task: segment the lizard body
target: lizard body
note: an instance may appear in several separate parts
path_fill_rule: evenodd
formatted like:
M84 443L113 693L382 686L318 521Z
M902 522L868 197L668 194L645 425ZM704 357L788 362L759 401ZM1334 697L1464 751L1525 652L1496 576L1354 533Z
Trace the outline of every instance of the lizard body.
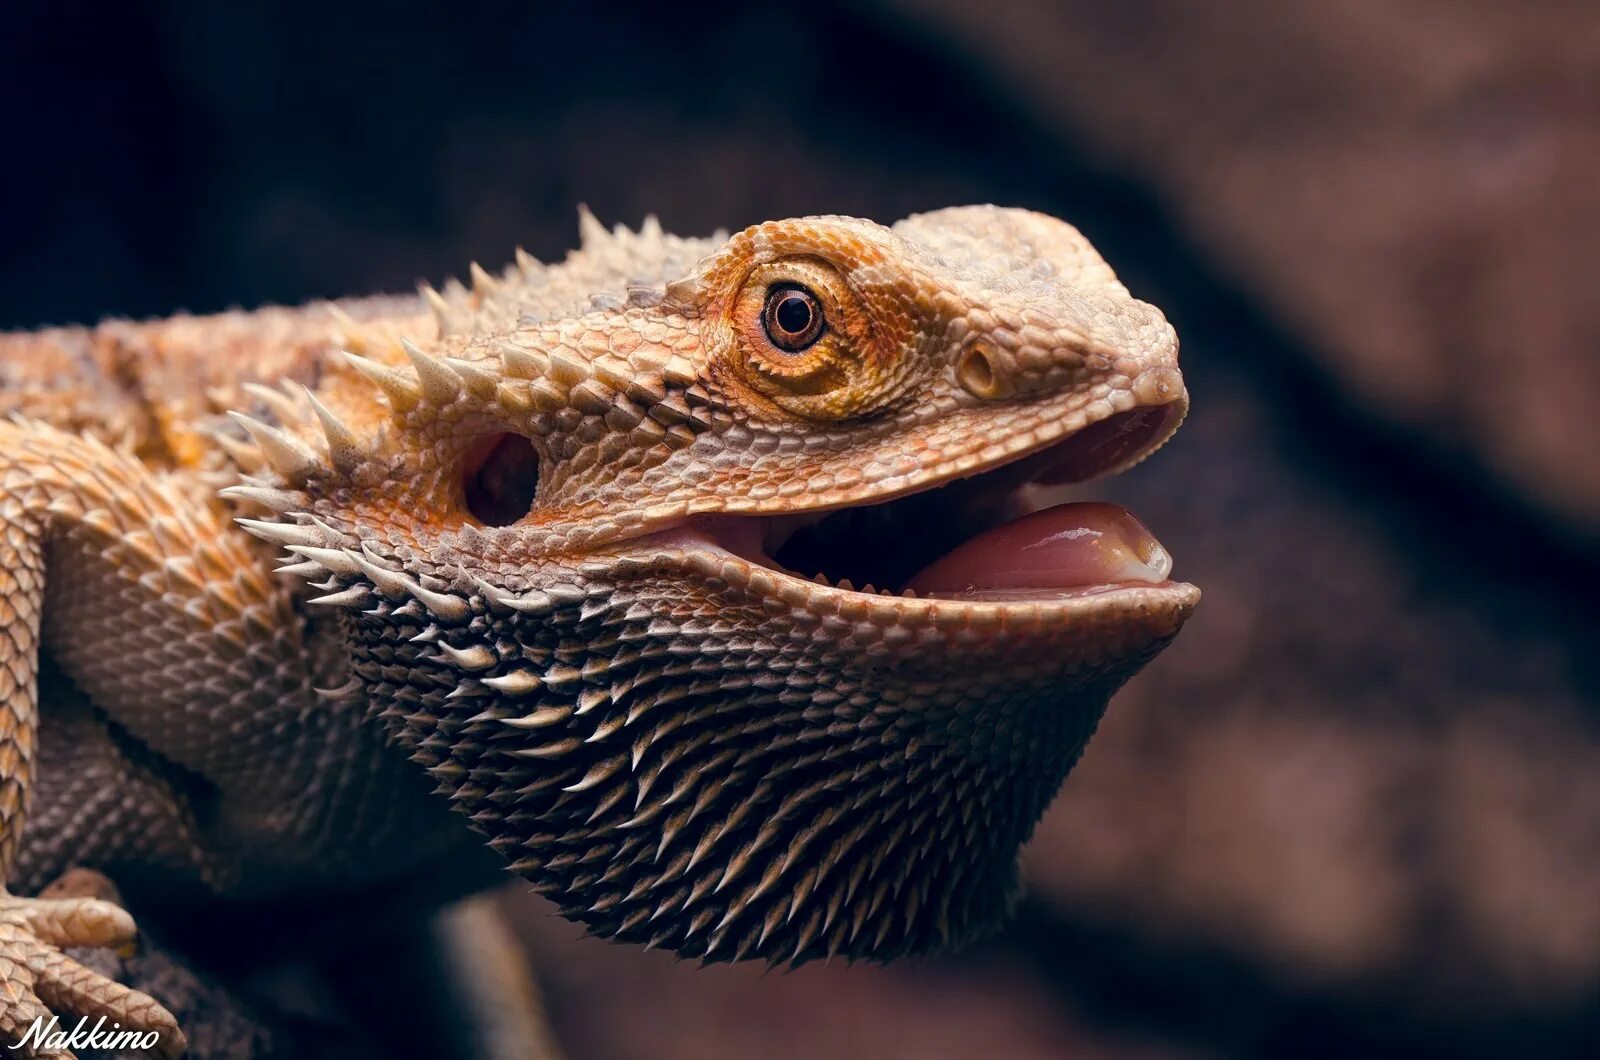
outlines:
M914 216L891 228L842 216L794 219L700 240L601 227L585 212L582 250L549 267L527 259L438 293L0 336L0 534L0 867L22 892L77 864L205 897L330 892L402 875L474 841L455 808L523 877L596 932L711 959L799 961L835 953L881 958L967 940L1001 920L1015 892L1015 855L1120 684L1175 635L1199 594L1168 579L1164 552L1124 516L1081 505L988 530L1019 486L1040 477L1071 482L1127 467L1170 437L1187 405L1171 330L1156 309L1132 298L1076 229L1027 211L975 206ZM127 913L89 898L68 907L7 895L0 907L0 1033L18 1030L45 1008L113 1014L182 1040L159 1005L108 980L64 991L57 945L118 942L133 932ZM790 558L823 566L818 580L789 573ZM854 589L857 572L904 591Z

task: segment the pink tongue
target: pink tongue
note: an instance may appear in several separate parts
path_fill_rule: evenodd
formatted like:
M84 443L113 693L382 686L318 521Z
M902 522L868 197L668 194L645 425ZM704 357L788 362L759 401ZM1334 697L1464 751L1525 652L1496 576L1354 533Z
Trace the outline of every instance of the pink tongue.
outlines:
M986 531L930 564L910 580L908 587L923 595L989 594L1004 595L1021 591L1060 590L1129 582L1161 583L1171 570L1171 557L1136 518L1118 505L1098 502L1067 503L1043 510Z

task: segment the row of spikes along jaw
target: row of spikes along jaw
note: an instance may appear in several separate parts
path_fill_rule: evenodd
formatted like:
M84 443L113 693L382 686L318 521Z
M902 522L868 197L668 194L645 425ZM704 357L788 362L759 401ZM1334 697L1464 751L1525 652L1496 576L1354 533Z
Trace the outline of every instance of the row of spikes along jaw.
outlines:
M530 559L527 527L481 528L464 519L439 532L440 513L461 512L458 460L417 458L462 449L461 439L513 429L541 443L588 420L604 423L609 437L645 436L658 460L713 426L718 409L683 351L641 341L625 359L597 349L587 360L560 353L560 342L516 335L463 358L434 357L410 342L343 356L383 397L336 411L312 392L251 388L283 426L235 412L253 444L225 442L254 476L223 494L273 514L239 523L292 555L282 570L314 584L310 605L337 608L353 676L337 694L361 699L518 873L592 931L710 961L751 958L793 963L836 955L881 959L965 941L1001 923L1015 895L1015 854L1093 727L1118 675L1088 682L1074 710L1053 710L1043 682L1020 666L1012 686L973 684L971 630L943 628L929 603L916 601L924 621L843 623L773 591L771 580L674 546L587 551L581 525L563 538L575 559ZM671 288L609 312L642 328L673 304ZM1037 769L1017 770L1021 743L1048 748Z

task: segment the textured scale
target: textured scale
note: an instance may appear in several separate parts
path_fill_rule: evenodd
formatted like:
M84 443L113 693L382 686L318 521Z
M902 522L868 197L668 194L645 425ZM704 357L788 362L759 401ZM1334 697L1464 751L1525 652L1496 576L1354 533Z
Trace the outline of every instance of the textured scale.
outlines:
M528 259L411 297L0 337L0 487L0 865L33 887L70 864L141 865L154 881L188 878L215 894L269 894L399 875L469 840L449 804L534 887L597 932L702 958L798 961L834 954L880 958L964 941L998 924L1016 894L1015 854L1081 751L1113 691L1176 634L1198 594L1170 582L1072 598L1003 602L896 596L803 580L708 541L696 520L785 516L883 501L1013 462L1122 412L1168 409L1171 433L1186 401L1171 330L1155 309L1132 298L1075 229L1040 214L973 206L916 216L891 228L840 216L788 220L702 240L604 227L584 212L581 249L554 266ZM475 516L466 486L488 445L525 438L538 479L527 514L498 526ZM806 284L829 314L820 338L799 353L767 348L755 313L771 284ZM76 808L101 779L128 794L102 810L118 827L87 827ZM186 776L206 778L224 812L195 815ZM73 781L33 775L38 758L78 763ZM17 848L31 788L38 788L25 843ZM72 738L48 747L51 714ZM100 715L116 722L112 740L93 736Z

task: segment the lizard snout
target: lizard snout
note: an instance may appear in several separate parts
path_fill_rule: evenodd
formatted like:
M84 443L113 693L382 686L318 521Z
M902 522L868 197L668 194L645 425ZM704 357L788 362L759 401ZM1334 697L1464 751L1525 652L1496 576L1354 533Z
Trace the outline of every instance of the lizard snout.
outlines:
M969 395L988 402L1047 396L1068 391L1133 392L1139 405L1158 405L1177 399L1182 390L1175 335L1160 314L1063 313L1056 316L1034 305L974 307L967 314L967 336L953 362L955 380Z

